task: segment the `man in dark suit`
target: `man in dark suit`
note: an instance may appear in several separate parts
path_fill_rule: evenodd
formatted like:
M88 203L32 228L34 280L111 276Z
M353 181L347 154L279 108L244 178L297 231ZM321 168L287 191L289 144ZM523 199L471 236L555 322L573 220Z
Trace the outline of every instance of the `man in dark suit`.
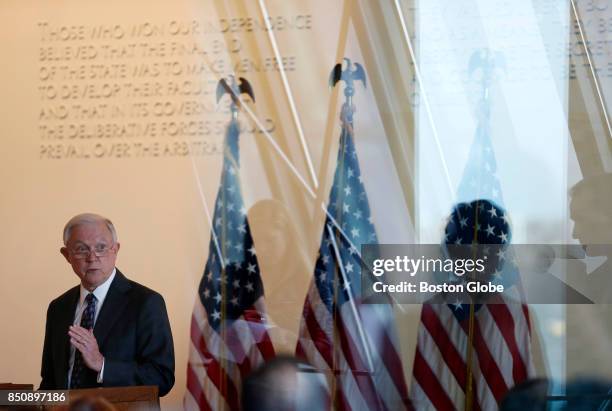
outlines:
M164 300L160 294L126 278L114 265L120 245L112 222L104 217L93 214L82 214L74 217L65 225L63 238L64 244L60 251L80 279L81 284L69 290L51 302L48 309L41 372L42 379L40 389L89 388L103 386L157 385L161 396L168 394L174 383L174 353L172 337Z

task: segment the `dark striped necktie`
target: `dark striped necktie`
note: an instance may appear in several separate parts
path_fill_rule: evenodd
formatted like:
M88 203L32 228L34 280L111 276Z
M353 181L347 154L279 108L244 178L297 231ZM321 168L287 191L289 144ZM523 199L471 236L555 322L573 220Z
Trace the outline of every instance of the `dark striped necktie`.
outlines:
M81 352L75 348L75 356L72 371L70 388L82 388L84 372L87 368L83 360ZM82 315L80 325L82 327L89 330L93 328L95 315L96 305L97 300L93 293L89 293L85 299L86 307Z

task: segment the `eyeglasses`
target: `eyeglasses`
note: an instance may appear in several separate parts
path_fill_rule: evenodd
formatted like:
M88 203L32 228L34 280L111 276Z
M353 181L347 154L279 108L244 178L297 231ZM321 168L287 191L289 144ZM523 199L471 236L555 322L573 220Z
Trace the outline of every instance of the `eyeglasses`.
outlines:
M75 248L70 250L70 252L74 257L76 259L85 259L89 257L93 253L97 257L102 257L107 255L113 248L114 244L109 246L105 244L96 245L93 249L85 246L79 246Z

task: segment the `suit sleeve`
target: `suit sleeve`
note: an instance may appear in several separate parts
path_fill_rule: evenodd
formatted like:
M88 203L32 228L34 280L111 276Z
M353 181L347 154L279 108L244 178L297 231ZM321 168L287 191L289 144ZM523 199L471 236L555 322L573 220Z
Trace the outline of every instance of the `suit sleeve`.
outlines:
M159 387L160 396L166 395L174 384L174 352L172 335L165 304L161 295L155 293L147 296L144 301L138 318L136 343L138 355L135 361L122 361L105 358L103 381L103 386L155 385Z
M53 339L52 332L52 307L53 303L51 303L48 308L47 312L44 343L42 356L41 373L42 378L39 389L47 390L52 389L58 389L54 376L54 368L52 350L52 343Z

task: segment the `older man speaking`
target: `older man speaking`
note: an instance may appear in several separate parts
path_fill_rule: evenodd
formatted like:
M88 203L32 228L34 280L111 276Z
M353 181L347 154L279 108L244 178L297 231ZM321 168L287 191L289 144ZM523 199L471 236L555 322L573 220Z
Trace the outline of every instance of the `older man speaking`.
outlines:
M80 285L69 290L51 302L48 309L42 363L40 389L66 389L114 386L157 385L162 396L168 393L174 384L174 352L172 336L164 300L160 294L126 278L114 265L120 246L113 223L106 218L95 214L80 214L69 220L64 229L63 236L64 246L60 251L80 280Z

